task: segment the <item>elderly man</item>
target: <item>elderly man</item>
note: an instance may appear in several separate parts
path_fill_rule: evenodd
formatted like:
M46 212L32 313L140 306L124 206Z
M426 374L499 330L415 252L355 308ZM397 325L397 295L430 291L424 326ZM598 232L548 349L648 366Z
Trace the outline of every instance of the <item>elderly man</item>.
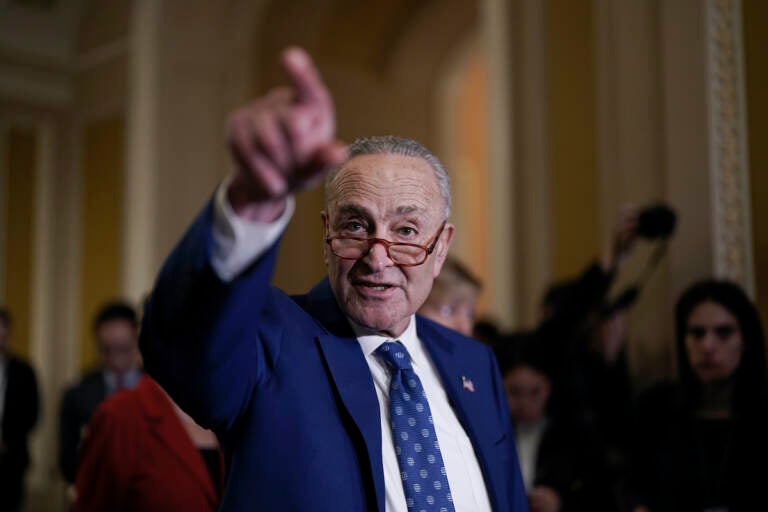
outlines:
M493 354L483 345L414 314L425 300L445 258L455 229L448 221L450 197L447 175L437 159L416 142L391 136L360 140L348 148L336 141L333 102L307 54L292 48L282 56L292 86L276 90L233 114L229 123L229 144L239 169L220 188L165 263L147 306L140 342L146 368L199 424L216 430L231 454L230 477L221 510L353 511L372 510L518 511L527 510L505 395ZM279 238L293 211L293 194L316 184L326 175L326 208L322 215L328 276L306 295L290 297L269 285Z

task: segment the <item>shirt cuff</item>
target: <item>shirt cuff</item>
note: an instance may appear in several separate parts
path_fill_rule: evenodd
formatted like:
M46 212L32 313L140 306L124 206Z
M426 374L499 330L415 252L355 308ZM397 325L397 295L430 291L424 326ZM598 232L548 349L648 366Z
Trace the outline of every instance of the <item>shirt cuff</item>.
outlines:
M223 281L228 282L232 280L261 256L277 241L284 231L291 218L295 208L295 201L292 195L287 198L286 207L282 215L273 222L253 222L238 217L233 210L227 198L227 190L232 178L228 177L220 185L216 191L214 198L213 224L212 233L214 242L211 257L211 264L218 277Z

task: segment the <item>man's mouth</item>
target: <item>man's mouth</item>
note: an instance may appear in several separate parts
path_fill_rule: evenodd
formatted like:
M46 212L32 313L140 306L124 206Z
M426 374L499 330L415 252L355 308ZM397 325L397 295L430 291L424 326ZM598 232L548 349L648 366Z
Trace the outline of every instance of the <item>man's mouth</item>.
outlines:
M386 283L375 282L362 280L353 280L353 285L357 287L361 287L369 290L376 291L385 291L390 289L394 287L394 285Z

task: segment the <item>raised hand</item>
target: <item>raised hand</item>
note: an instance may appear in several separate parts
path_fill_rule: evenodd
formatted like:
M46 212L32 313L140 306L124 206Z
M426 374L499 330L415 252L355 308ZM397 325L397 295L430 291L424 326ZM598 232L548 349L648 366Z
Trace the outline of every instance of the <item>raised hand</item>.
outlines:
M619 218L614 228L610 247L606 248L605 254L603 258L603 268L607 271L616 271L623 263L631 252L638 238L638 225L639 209L632 205L623 205L620 211Z
M282 213L288 195L313 187L320 182L328 170L342 162L347 156L346 146L335 139L335 113L332 99L309 55L302 49L294 47L283 51L282 63L291 85L274 89L261 98L233 112L228 123L228 144L238 170L228 190L228 197L236 214L254 221L272 221Z

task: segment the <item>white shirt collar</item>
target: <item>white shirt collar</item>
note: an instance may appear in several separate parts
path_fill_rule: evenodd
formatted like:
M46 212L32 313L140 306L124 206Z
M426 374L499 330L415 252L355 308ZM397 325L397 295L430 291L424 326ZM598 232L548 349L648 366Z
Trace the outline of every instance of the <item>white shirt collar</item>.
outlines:
M377 333L373 332L349 319L348 320L360 344L363 353L367 356L371 355L381 344L387 341L399 341L404 345L413 359L415 353L420 350L420 345L417 337L415 315L411 315L409 323L405 331L398 337L394 339L389 337L383 336Z
M132 389L136 387L142 375L140 369L134 368L123 374L123 388ZM103 377L109 394L115 391L118 383L118 375L112 370L105 369L103 372Z

